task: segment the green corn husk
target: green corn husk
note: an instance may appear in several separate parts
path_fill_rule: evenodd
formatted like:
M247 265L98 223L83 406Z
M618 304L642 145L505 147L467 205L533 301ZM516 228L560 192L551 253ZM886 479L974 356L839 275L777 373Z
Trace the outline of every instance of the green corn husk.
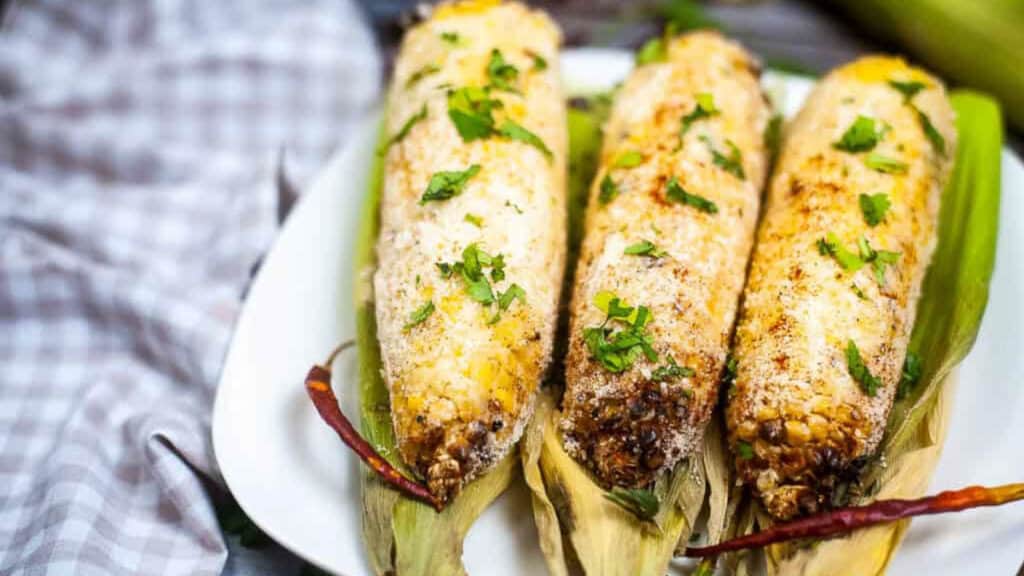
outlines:
M643 521L605 497L607 492L594 483L586 471L563 450L556 428L559 415L553 395L559 392L549 390L542 394L533 419L524 436L520 449L525 480L530 489L540 544L551 575L562 576L581 571L590 575L613 576L663 576L680 542L687 542L701 512L706 509L707 542L717 542L724 528L727 502L727 452L716 431L702 453L696 455L656 482L654 490L660 501L659 511L652 521ZM570 209L570 263L577 250L582 234L585 207L601 144L601 127L608 112L608 95L591 98L592 105L585 110L571 109L569 113L570 155L569 203ZM713 480L713 490L709 490L709 479Z
M837 6L863 24L867 30L898 41L929 67L964 85L990 92L1000 100L1012 124L1018 129L1024 130L1024 50L1024 4L1018 0L830 0Z
M874 499L921 497L926 490L941 452L951 406L955 368L971 349L981 324L994 264L1000 196L1000 175L1002 127L998 105L990 98L973 92L954 91L950 99L957 114L958 148L954 173L943 195L936 250L924 284L909 348L920 356L923 372L917 385L904 398L897 400L889 418L889 426L880 448L881 457L864 470L860 483L866 494L851 503L862 504ZM772 546L762 554L747 552L725 558L737 575L756 574L813 576L839 574L883 575L910 523L906 520L857 531L844 538L812 543L791 543ZM728 536L747 534L771 525L771 521L754 500L742 490L733 491Z
M375 473L362 467L361 492L363 504L363 536L372 569L376 575L429 576L461 576L466 574L461 561L463 540L472 523L510 484L516 472L516 456L513 452L503 459L494 469L471 483L440 513L429 506L403 496L383 483ZM395 467L408 473L398 456L389 407L389 394L381 374L381 364L371 283L375 262L375 244L379 229L379 206L383 176L383 160L378 156L373 169L370 188L365 201L356 246L356 287L355 291L356 327L359 363L361 431L365 438Z

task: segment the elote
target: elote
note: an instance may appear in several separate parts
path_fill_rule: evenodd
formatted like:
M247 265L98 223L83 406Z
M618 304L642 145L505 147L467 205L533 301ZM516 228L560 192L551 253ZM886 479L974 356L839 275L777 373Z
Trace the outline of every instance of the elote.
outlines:
M833 71L820 82L788 129L755 248L736 335L735 356L738 364L734 388L729 392L726 416L729 440L740 477L758 495L770 514L781 519L818 511L831 503L834 489L857 472L882 439L903 368L921 286L935 243L939 201L955 158L956 135L951 107L940 80L895 58L867 57Z
M642 487L694 450L714 407L752 243L768 161L763 136L771 111L758 83L759 65L742 48L715 33L701 32L668 39L656 50L645 50L646 55L618 92L606 130L600 169L593 184L572 303L563 414L560 427L567 453L591 470L604 487Z
M566 114L558 67L559 30L549 18L518 3L470 1L438 5L430 18L407 32L396 62L386 115L387 147L374 287L379 339L397 443L402 460L425 480L431 492L444 501L499 461L519 437L530 412L535 391L549 362L565 256L565 200Z

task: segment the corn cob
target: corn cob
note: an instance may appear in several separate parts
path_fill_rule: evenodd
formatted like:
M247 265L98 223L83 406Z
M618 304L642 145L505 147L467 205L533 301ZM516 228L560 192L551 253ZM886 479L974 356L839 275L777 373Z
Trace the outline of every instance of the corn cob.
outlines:
M830 502L833 487L853 476L880 443L899 382L922 283L933 250L940 197L949 176L956 145L952 110L940 81L896 58L868 57L838 69L821 81L788 131L772 183L751 266L736 336L737 378L728 398L727 424L740 478L755 490L771 515L783 519L814 512Z
M518 439L531 410L534 392L549 362L564 261L566 121L557 60L560 32L547 17L520 4L476 1L440 5L430 19L407 32L396 63L385 128L390 137L385 167L378 252L379 266L374 278L379 340L399 451L404 462L426 480L431 492L446 501L467 482L495 465Z
M559 424L567 452L591 470L603 486L643 486L691 452L699 442L714 405L758 215L759 196L768 163L762 136L770 110L759 86L757 64L743 49L714 33L695 33L667 41L662 61L638 67L620 89L606 128L600 168L593 186L572 303L563 418Z

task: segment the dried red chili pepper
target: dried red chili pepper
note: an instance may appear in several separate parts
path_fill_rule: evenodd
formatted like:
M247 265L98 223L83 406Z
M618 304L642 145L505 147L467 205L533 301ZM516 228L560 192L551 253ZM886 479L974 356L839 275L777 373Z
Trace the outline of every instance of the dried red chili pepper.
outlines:
M974 486L958 490L942 492L936 495L912 500L895 499L877 501L860 507L846 507L784 523L780 523L759 532L736 538L712 546L687 548L685 555L693 557L706 557L743 549L756 548L796 539L809 538L823 539L861 528L915 516L938 514L978 507L996 506L1024 499L1024 483L1019 483L990 488Z
M429 504L439 511L443 510L443 503L430 492L428 488L404 476L374 449L361 435L342 412L337 399L331 387L331 365L338 354L352 346L353 341L347 341L338 346L331 354L323 365L316 365L311 368L305 379L305 386L308 394L321 417L339 436L344 443L372 470L378 474L384 481L408 496Z

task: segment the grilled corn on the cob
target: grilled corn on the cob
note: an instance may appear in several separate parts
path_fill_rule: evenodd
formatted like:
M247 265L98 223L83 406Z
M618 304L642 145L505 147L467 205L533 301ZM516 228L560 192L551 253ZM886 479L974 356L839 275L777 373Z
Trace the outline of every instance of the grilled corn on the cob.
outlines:
M440 5L429 20L408 31L402 44L388 101L386 131L392 136L385 167L375 289L379 337L395 432L402 459L426 480L432 492L446 500L465 483L497 463L518 438L531 410L534 392L549 362L564 261L566 121L558 69L559 29L544 15L517 3L475 1Z
M690 452L701 438L714 405L756 225L759 197L768 162L762 136L770 110L758 84L759 67L742 48L714 33L694 33L668 41L663 61L638 67L619 90L605 133L600 169L594 183L573 297L563 416L560 426L567 452L590 469L604 486L642 486Z
M900 377L923 278L933 250L940 197L951 168L956 138L952 110L940 81L896 58L868 57L838 69L821 81L788 131L770 189L766 213L759 231L736 337L737 378L728 400L727 423L739 475L754 490L772 515L782 518L815 511L829 502L832 489L869 457L881 441Z

